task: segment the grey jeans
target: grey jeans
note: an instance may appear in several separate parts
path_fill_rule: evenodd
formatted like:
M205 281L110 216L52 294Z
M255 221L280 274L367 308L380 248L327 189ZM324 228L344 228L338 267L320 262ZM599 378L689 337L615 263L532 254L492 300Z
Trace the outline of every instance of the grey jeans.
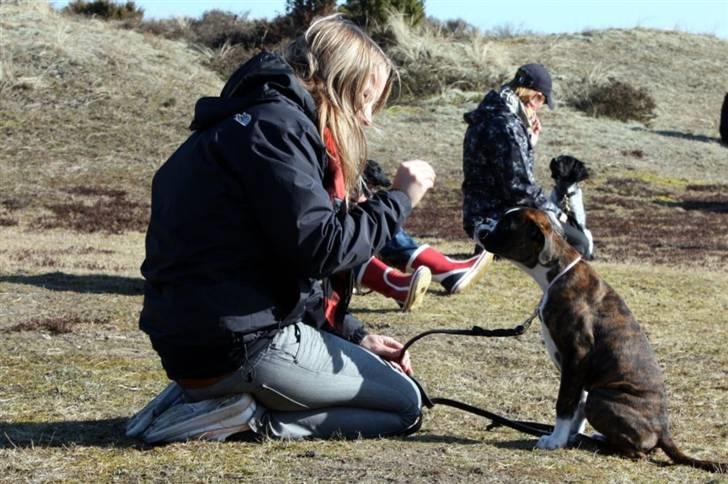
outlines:
M247 361L238 371L209 387L185 391L189 399L200 400L238 393L252 393L260 408L250 423L253 430L272 437L286 438L371 437L404 434L415 430L421 418L421 400L419 390L411 379L374 354L333 334L314 328L303 323L299 323L280 330L273 338L260 341L250 347Z

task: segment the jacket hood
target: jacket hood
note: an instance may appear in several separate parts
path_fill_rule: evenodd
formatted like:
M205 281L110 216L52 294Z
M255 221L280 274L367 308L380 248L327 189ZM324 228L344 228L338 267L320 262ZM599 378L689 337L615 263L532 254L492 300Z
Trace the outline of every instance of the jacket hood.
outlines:
M464 114L464 119L469 125L478 123L488 118L497 114L509 111L508 106L498 91L490 90L485 96L481 102L475 110L468 112Z
M194 118L189 129L200 130L212 126L251 105L269 99L282 96L297 104L315 122L316 105L312 97L297 78L292 69L280 56L268 52L264 52L252 58L235 71L224 86L219 97L203 97L196 102Z

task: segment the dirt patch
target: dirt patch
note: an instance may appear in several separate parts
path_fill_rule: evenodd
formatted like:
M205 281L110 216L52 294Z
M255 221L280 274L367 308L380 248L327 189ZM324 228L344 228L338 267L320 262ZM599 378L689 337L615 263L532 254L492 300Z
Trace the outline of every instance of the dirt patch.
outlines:
M621 151L621 154L626 157L632 157L638 159L642 159L646 157L645 152L639 149L635 149L633 150L625 150Z
M46 332L55 335L65 334L73 332L75 326L82 324L92 324L103 325L108 324L109 320L105 319L91 319L85 318L75 315L66 315L52 318L35 318L25 321L16 324L3 330L4 333L10 333L26 331Z
M107 270L111 268L108 264L103 264L99 260L92 257L77 257L80 256L92 256L109 255L114 254L113 250L89 247L69 246L69 247L49 249L27 249L25 248L8 252L8 259L21 264L26 268L33 267L61 267L99 271Z
M613 261L640 260L647 262L670 264L678 263L693 264L728 264L728 241L725 236L728 219L728 185L689 185L683 190L670 190L652 186L644 181L628 178L610 178L602 186L586 188L587 209L589 226L594 235L597 257L601 260ZM465 236L462 226L461 195L459 187L451 183L449 187L432 190L406 223L406 228L414 237L429 237L461 241Z
M722 265L728 263L728 242L725 237L725 228L728 224L728 185L688 185L684 191L653 190L644 182L626 180L619 185L624 197L597 195L592 198L589 210L589 222L596 239L596 245L599 256L611 260L639 259L656 263L712 264L717 262ZM647 198L651 195L657 198Z
M466 237L462 222L462 195L459 187L450 185L437 187L429 191L425 198L406 221L405 228L410 234L422 237L442 238L448 240L460 240Z
M45 208L53 214L36 219L31 226L36 229L62 228L85 233L102 232L114 234L118 234L129 231L142 231L146 230L149 218L150 205L129 200L125 191L103 187L72 187L63 191L74 197L67 202L46 204Z
M618 195L624 197L635 197L642 198L646 197L667 196L671 194L670 190L656 188L641 180L630 178L616 178L612 177L607 179L605 184L598 188L599 191Z
M0 201L0 205L9 211L19 210L29 205L29 200L22 200L14 198L7 198Z
M18 225L18 221L14 219L4 217L0 217L0 226L14 226Z

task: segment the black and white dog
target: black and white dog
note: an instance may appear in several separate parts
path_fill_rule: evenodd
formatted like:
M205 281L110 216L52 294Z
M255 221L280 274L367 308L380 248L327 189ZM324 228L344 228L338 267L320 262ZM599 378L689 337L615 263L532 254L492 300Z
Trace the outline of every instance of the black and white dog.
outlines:
M583 200L583 195L579 183L589 178L590 173L582 161L572 156L566 155L561 155L552 159L549 165L552 177L555 183L554 188L550 196L550 200L562 210L573 218L579 228L583 230L586 229L586 217Z
M622 299L560 235L544 212L528 208L510 210L500 219L493 231L480 241L486 250L511 261L535 279L544 292L540 308L542 334L547 350L561 372L561 377L556 406L556 423L553 433L538 440L537 448L554 449L566 446L571 438L584 429L585 419L618 451L632 457L642 457L657 448L661 449L675 462L715 472L728 472L728 464L694 459L683 454L673 442L668 427L667 408L663 375L647 337Z
M570 155L561 155L551 160L550 165L551 175L555 182L554 189L551 193L549 199L569 218L565 223L569 226L562 226L568 241L573 245L590 261L594 256L594 248L593 237L586 225L586 214L582 191L578 183L589 178L590 172L582 161Z

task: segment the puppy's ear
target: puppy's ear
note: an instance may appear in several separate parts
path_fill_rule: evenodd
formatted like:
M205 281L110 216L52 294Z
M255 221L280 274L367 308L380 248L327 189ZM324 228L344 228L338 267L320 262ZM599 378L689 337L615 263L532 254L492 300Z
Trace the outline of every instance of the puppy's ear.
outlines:
M554 247L553 238L554 232L550 226L534 223L533 226L536 233L532 234L532 239L540 246L540 250L538 253L538 262L542 265L547 265L555 258L553 253Z
M545 266L549 264L553 259L553 247L552 236L543 235L543 247L539 254L538 259L539 263Z
M585 180L590 177L590 172L584 163L580 160L576 158L573 158L572 177L575 183Z
M561 163L560 160L561 156L554 158L550 161L549 167L551 172L551 178L558 182L562 175Z

